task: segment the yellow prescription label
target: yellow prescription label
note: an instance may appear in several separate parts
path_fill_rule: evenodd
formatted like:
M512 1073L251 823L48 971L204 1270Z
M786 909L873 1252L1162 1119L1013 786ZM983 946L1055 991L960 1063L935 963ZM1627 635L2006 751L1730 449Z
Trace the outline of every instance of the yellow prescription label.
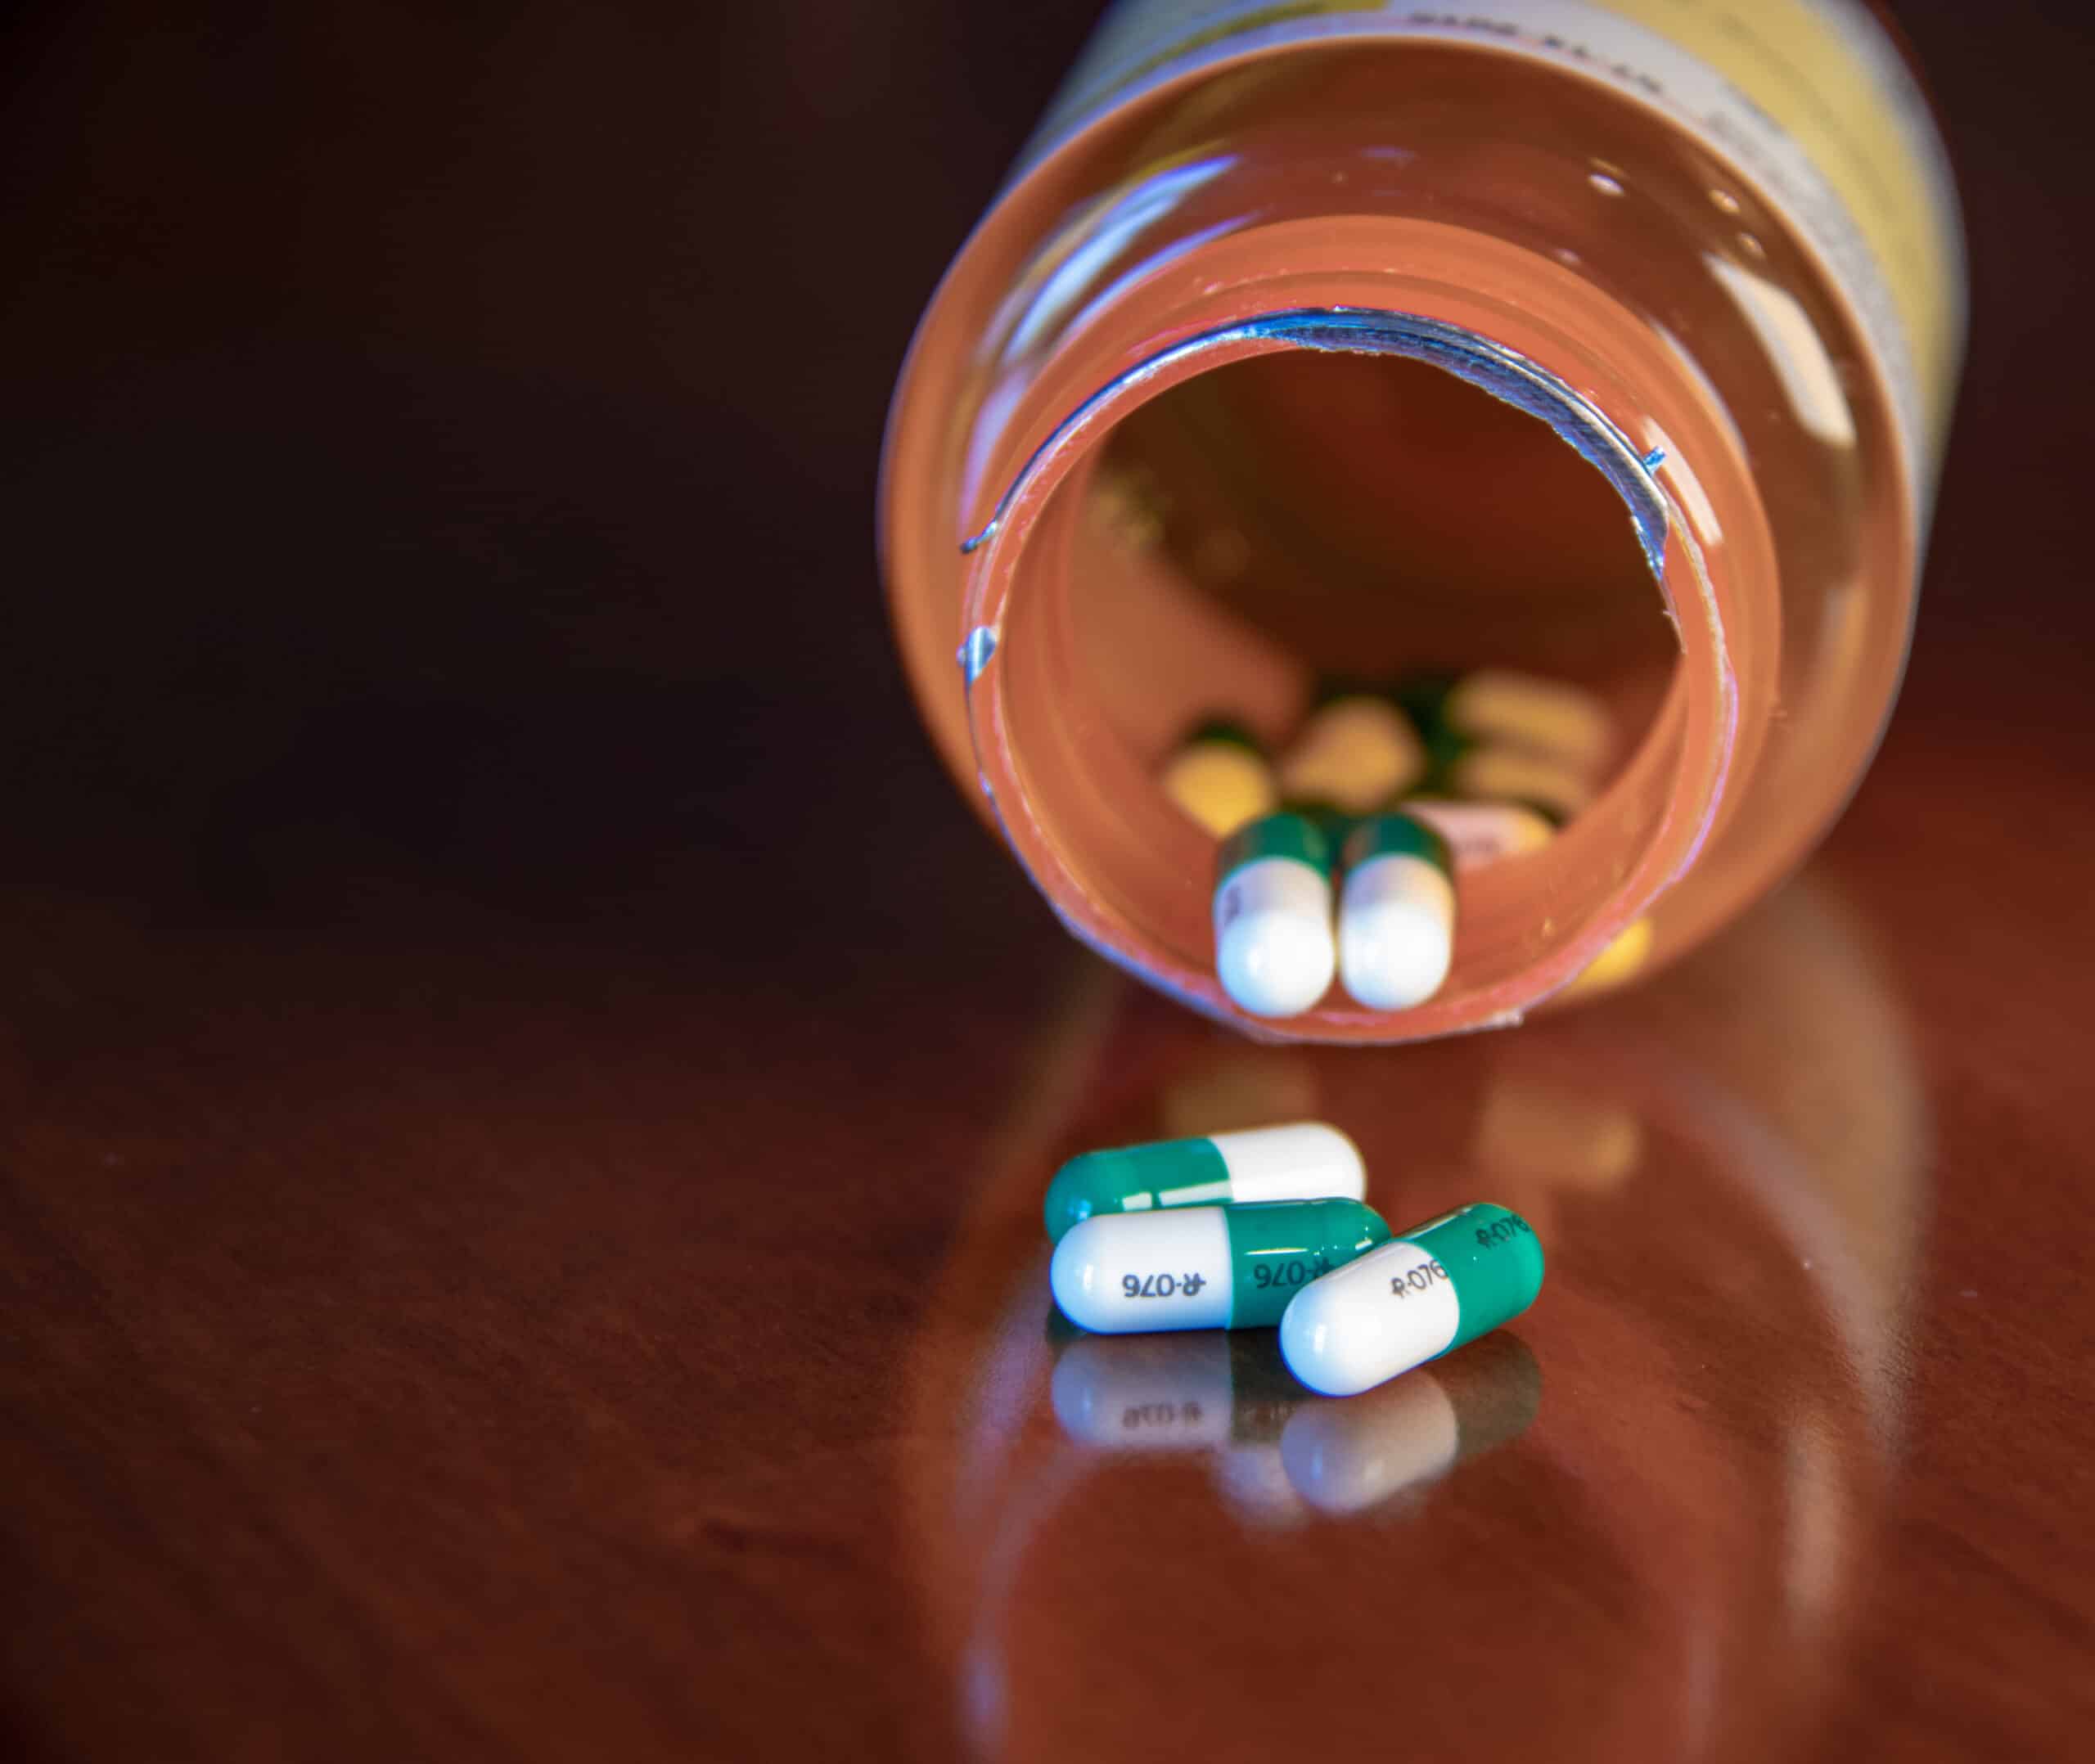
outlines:
M1479 7L1434 7L1388 0L1125 0L1105 18L1018 164L1017 177L1103 112L1202 67L1274 46L1309 41L1394 39L1476 42L1565 65L1651 106L1733 165L1813 245L1854 308L1892 394L1909 475L1924 509L1946 424L1964 329L1966 296L1961 223L1945 155L1920 90L1881 25L1856 0L1489 0Z

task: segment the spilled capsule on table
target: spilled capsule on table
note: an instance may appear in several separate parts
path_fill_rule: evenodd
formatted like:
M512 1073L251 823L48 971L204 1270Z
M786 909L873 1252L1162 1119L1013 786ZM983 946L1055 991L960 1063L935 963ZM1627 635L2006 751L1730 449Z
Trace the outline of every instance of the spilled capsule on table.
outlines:
M1500 1326L1527 1309L1539 1293L1543 1274L1543 1253L1530 1225L1503 1207L1480 1204L1462 1208L1406 1231L1314 1281L1291 1300L1282 1318L1279 1343L1288 1367L1301 1382L1325 1396L1350 1396L1371 1388Z
M1079 1334L1061 1348L1050 1381L1050 1406L1064 1437L1078 1446L1116 1456L1210 1455L1217 1490L1241 1515L1263 1523L1291 1520L1310 1510L1334 1516L1358 1514L1438 1480L1458 1465L1519 1438L1539 1413L1543 1376L1534 1355L1517 1337L1505 1334L1477 1343L1470 1352L1345 1402L1327 1402L1307 1390L1286 1369L1268 1337L1241 1332L1205 1331L1113 1336Z
M1072 1227L1058 1243L1051 1262L1051 1285L1056 1303L1068 1321L1097 1334L1270 1326L1278 1322L1295 1294L1389 1240L1389 1228L1377 1213L1350 1199L1197 1207L1094 1216Z
M1365 1164L1354 1142L1338 1128L1320 1122L1296 1122L1264 1127L1090 1151L1063 1163L1048 1186L1043 1210L1050 1240L1058 1241L1071 1227L1095 1215L1226 1203L1322 1199L1363 1199L1366 1185Z

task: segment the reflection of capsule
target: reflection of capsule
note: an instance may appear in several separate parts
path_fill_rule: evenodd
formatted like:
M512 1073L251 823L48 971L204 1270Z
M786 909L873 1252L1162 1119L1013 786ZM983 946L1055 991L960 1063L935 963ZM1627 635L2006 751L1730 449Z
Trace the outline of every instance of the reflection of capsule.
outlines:
M1095 1215L1223 1203L1363 1198L1365 1165L1354 1142L1337 1128L1318 1122L1300 1123L1091 1152L1068 1160L1049 1184L1044 1209L1048 1236L1057 1242L1072 1226Z
M1229 1336L1217 1331L1194 1334L1147 1335L1124 1340L1095 1335L1080 1337L1066 1347L1056 1363L1050 1385L1051 1406L1065 1434L1079 1443L1119 1451L1198 1450L1224 1445L1231 1437L1233 1392Z
M1280 1528L1298 1523L1310 1512L1286 1472L1278 1442L1270 1444L1234 1446L1214 1455L1211 1474L1216 1492L1240 1519L1264 1528Z
M1230 1334L1232 1375L1231 1442L1232 1447L1262 1447L1277 1445L1291 1416L1300 1408L1316 1401L1287 1370L1273 1335L1256 1332Z
M1601 1192L1618 1186L1634 1171L1642 1156L1643 1131L1638 1116L1604 1091L1542 1081L1514 1069L1497 1075L1487 1090L1472 1143L1472 1160L1485 1173L1512 1181Z
M1049 1388L1052 1407L1065 1434L1075 1442L1117 1451L1269 1449L1279 1442L1290 1416L1313 1399L1285 1371L1271 1337L1205 1331L1115 1337L1079 1334L1069 1341L1057 1357Z
M1103 1333L1272 1326L1298 1291L1388 1240L1388 1227L1373 1210L1348 1199L1102 1214L1079 1223L1062 1238L1050 1263L1052 1294L1066 1316L1085 1329Z
M1508 1208L1476 1204L1419 1226L1315 1281L1290 1303L1281 1323L1281 1348L1291 1370L1312 1388L1328 1396L1348 1396L1368 1389L1497 1328L1527 1308L1540 1289L1543 1258L1531 1227Z
M1167 1138L1208 1135L1300 1119L1315 1114L1319 1087L1316 1065L1298 1049L1246 1046L1194 1065L1168 1080L1156 1096L1157 1128ZM1323 1192L1363 1199L1361 1188L1348 1186ZM1306 1193L1287 1197L1264 1195L1257 1198L1320 1198Z
M1532 1422L1539 1406L1542 1374L1532 1352L1516 1337L1502 1335L1482 1343L1471 1352L1344 1402L1305 1402L1291 1415L1279 1447L1291 1483L1306 1503L1333 1515L1358 1513L1444 1474L1455 1465L1517 1437Z

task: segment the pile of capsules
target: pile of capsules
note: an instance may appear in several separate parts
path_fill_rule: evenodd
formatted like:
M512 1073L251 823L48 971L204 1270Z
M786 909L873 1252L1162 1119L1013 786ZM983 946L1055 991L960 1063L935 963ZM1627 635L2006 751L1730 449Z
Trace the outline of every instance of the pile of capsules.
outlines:
M1276 765L1248 733L1226 721L1202 724L1169 758L1160 782L1175 805L1219 839L1214 898L1216 972L1224 991L1245 1011L1264 1017L1293 1016L1318 1003L1336 974L1355 1001L1378 1010L1408 1009L1431 999L1446 979L1453 952L1459 874L1539 847L1590 801L1613 746L1608 713L1590 693L1564 683L1496 669L1461 676L1416 677L1384 691L1340 686L1325 692ZM1343 876L1334 929L1334 874Z
M1538 1295L1544 1261L1532 1228L1515 1213L1492 1204L1470 1204L1397 1235L1365 1202L1365 1165L1352 1141L1329 1124L1303 1123L1084 1154L1065 1164L1050 1183L1044 1210L1054 1251L1050 1278L1057 1306L1073 1325L1097 1333L1278 1326L1281 1353L1300 1382L1327 1397L1358 1394L1453 1349L1519 1316Z

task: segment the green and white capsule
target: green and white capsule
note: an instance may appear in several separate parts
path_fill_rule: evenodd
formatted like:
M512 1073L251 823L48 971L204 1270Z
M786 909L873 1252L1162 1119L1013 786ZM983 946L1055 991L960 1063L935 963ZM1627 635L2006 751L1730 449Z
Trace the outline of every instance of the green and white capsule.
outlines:
M1369 1389L1500 1326L1531 1305L1543 1282L1544 1258L1528 1222L1503 1207L1477 1204L1421 1225L1313 1283L1290 1303L1281 1321L1280 1345L1289 1369L1309 1388L1327 1396L1349 1396Z
M1273 772L1256 739L1238 725L1217 720L1196 728L1167 760L1160 778L1162 789L1184 815L1217 837L1224 837L1277 807L1278 795Z
M1345 990L1359 1003L1376 1010L1405 1010L1431 998L1445 980L1453 957L1456 910L1453 859L1448 841L1421 818L1391 811L1359 821L1348 835L1344 848L1345 874L1339 912L1339 965Z
M1330 986L1338 961L1332 930L1333 841L1318 817L1284 810L1255 820L1225 839L1219 850L1213 908L1217 977L1225 992L1241 1008L1257 1016L1296 1015L1317 1003Z
M1416 786L1427 770L1427 753L1412 722L1391 698L1377 693L1345 691L1327 696L1313 711L1279 762L1278 774L1282 793L1286 799L1328 802L1349 812L1358 813Z
M1273 1326L1297 1293L1390 1240L1388 1226L1375 1212L1354 1199L1321 1200L1189 1208L1094 1217L1073 1227L1058 1244L1051 1263L1051 1285L1057 1304L1068 1321L1097 1334Z
M1336 1199L1362 1199L1366 1185L1364 1163L1355 1144L1341 1131L1324 1123L1303 1122L1215 1135L1092 1151L1070 1159L1057 1172L1048 1189L1044 1208L1048 1235L1057 1242L1075 1225L1097 1215L1220 1204Z

